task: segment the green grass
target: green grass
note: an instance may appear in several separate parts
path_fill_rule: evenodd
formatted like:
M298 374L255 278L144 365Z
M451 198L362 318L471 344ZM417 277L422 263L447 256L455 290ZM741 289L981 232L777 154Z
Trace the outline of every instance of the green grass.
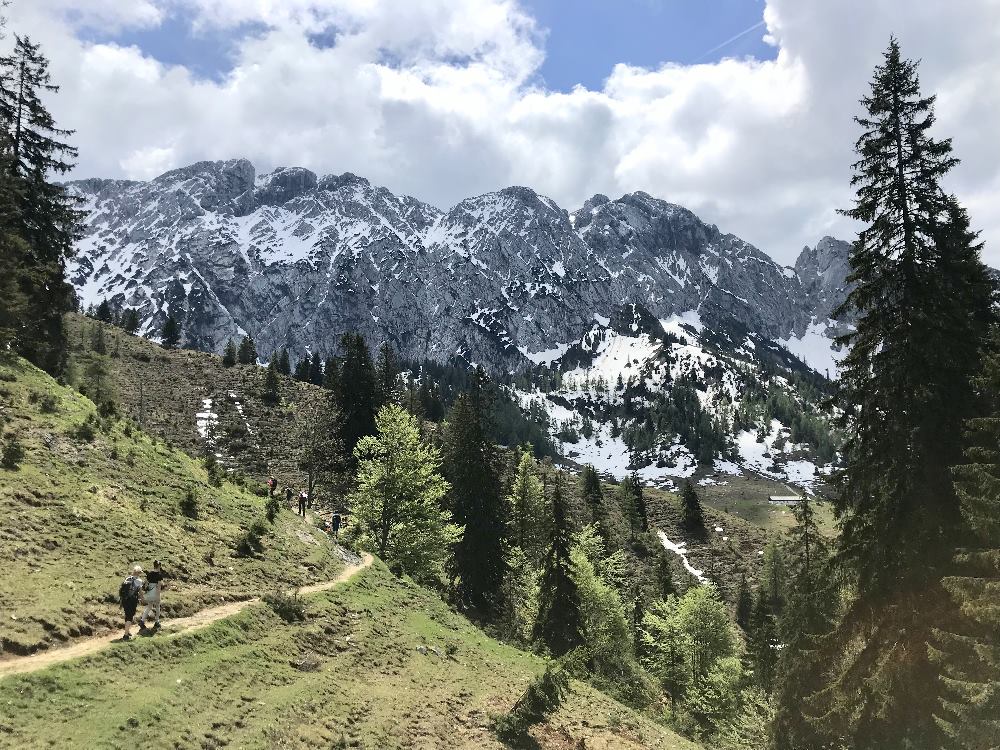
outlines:
M730 476L720 475L712 478L718 483L696 487L704 505L740 518L770 533L779 534L787 532L794 524L792 510L788 507L772 505L768 502L768 495L792 495L787 484L755 476ZM822 531L831 536L837 535L837 527L831 503L821 496L815 507L817 520Z
M0 682L0 746L32 748L72 744L79 747L268 748L339 747L380 748L501 748L490 729L491 717L510 708L529 681L543 669L543 660L492 640L426 590L396 578L378 561L347 584L309 599L306 622L287 624L263 604L195 633L171 638L148 638L114 646L100 654L31 675L11 677ZM549 722L532 730L542 747L575 748L581 738L588 748L652 748L694 750L696 746L586 686L575 682L568 702Z
M128 567L136 561L148 568L155 557L161 559L172 578L163 598L167 617L186 615L215 603L257 595L281 585L295 585L334 577L343 565L336 549L321 533L298 521L292 513L282 512L268 530L262 556L235 557L235 541L252 522L263 517L263 499L228 481L214 488L200 462L118 421L97 428L92 441L77 436L78 428L95 415L94 403L23 361L8 356L0 359L0 402L7 436L16 436L27 452L18 469L0 468L0 614L0 654L24 653L117 626L120 618L116 602L118 586ZM200 510L197 521L182 516L179 503L190 489L196 493Z
M314 386L283 377L280 381L281 404L268 404L262 400L264 368L253 365L223 366L220 356L193 350L165 350L155 343L104 324L107 356L100 357L109 371L102 390L118 403L120 409L148 432L195 456L207 450L205 441L196 428L196 414L203 411L203 399L210 398L219 423L213 428L214 452L222 452L225 465L257 478L261 485L269 472L274 474L282 486L301 487L305 478L296 465L299 435L294 419L295 408L318 389ZM88 393L96 388L88 368L97 357L91 346L98 322L76 313L64 317L70 345L70 380Z

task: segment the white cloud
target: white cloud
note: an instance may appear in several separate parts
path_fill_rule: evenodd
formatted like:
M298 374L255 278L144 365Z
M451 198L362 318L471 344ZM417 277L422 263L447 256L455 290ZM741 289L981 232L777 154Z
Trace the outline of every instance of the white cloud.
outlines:
M514 183L531 185L571 210L596 191L615 196L638 188L682 204L787 262L825 232L847 237L852 229L834 210L847 206L857 103L891 33L898 34L907 56L921 59L924 90L938 93L939 135L953 137L957 155L964 159L948 184L969 206L974 222L983 229L990 261L1000 262L1000 141L993 132L1000 117L1000 0L954 0L944 14L935 3L898 0L767 0L767 36L780 52L775 61L733 60L694 66L666 65L656 70L617 65L600 91L551 92L538 87L535 76L544 56L544 34L515 0L91 0L20 0L11 8L11 27L42 42L62 91L51 103L61 125L77 129L78 175L143 177L196 160L248 156L262 169L297 163L323 173L350 171L444 207L468 196ZM112 28L148 27L181 10L202 27L236 28L255 23L258 30L238 41L234 71L222 81L202 80L185 68L162 65L137 48L81 42L80 28L102 23ZM318 46L309 40L330 31L333 46Z

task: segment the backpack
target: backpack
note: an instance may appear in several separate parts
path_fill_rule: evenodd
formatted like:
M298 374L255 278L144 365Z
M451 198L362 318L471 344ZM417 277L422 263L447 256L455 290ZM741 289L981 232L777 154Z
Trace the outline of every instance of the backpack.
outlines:
M138 602L138 579L129 574L122 583L119 590L119 598L120 602L123 607L127 606L132 607L137 606Z

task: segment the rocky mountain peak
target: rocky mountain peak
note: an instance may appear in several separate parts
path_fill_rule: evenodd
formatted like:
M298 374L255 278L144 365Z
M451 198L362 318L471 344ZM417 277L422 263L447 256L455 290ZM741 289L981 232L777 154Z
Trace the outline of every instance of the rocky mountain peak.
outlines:
M252 333L264 358L283 346L297 356L307 351L332 351L341 333L358 330L371 342L391 341L405 358L446 360L458 353L497 372L554 361L600 321L612 319L620 330L656 331L657 322L696 310L706 325L745 330L770 341L803 335L813 320L824 319L840 300L843 243L825 239L801 258L794 273L736 236L723 234L686 209L638 191L614 200L597 194L573 215L529 187L515 186L465 200L445 212L349 173L319 177L304 167L283 167L256 178L253 164L241 159L198 163L145 182L86 180L71 184L85 199L90 214L69 273L85 305L103 300L138 309L147 333L157 334L169 309L181 318L187 344L219 352L229 339Z
M162 191L183 193L195 201L202 209L228 215L240 216L252 211L255 169L250 161L241 158L223 161L202 161L189 166L168 171L151 181Z
M254 206L268 205L279 206L309 191L317 188L318 179L315 173L307 169L299 167L280 167L269 173L256 178L254 192Z

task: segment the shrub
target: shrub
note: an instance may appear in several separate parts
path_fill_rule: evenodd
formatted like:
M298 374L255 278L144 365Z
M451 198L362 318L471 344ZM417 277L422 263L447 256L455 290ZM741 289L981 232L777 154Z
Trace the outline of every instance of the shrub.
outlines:
M496 718L494 722L494 729L501 740L513 744L523 743L527 737L527 732L530 727L543 721L561 706L569 685L569 675L559 662L549 662L543 674L533 680L509 713Z
M0 381L5 382L16 382L16 375L12 372L5 370L0 370Z
M204 457L203 461L208 477L209 485L219 488L222 484L223 476L221 468L214 453L209 452Z
M180 501L179 505L182 515L193 520L197 520L199 516L199 501L197 495L193 489L188 489L183 497Z
M272 496L269 496L265 505L265 511L268 521L273 524L275 521L281 509L281 499L276 495Z
M304 600L299 596L297 591L291 594L277 589L272 593L264 595L264 600L286 623L299 622L306 620L306 605Z
M0 463L5 468L11 470L17 469L25 454L25 450L17 438L12 436L5 441L0 458Z
M267 528L265 524L262 520L258 519L237 539L236 546L236 551L239 556L247 557L255 555L263 552L263 539L267 532Z
M92 442L96 436L96 416L90 415L86 420L78 425L71 431L71 435L76 439L83 442Z

